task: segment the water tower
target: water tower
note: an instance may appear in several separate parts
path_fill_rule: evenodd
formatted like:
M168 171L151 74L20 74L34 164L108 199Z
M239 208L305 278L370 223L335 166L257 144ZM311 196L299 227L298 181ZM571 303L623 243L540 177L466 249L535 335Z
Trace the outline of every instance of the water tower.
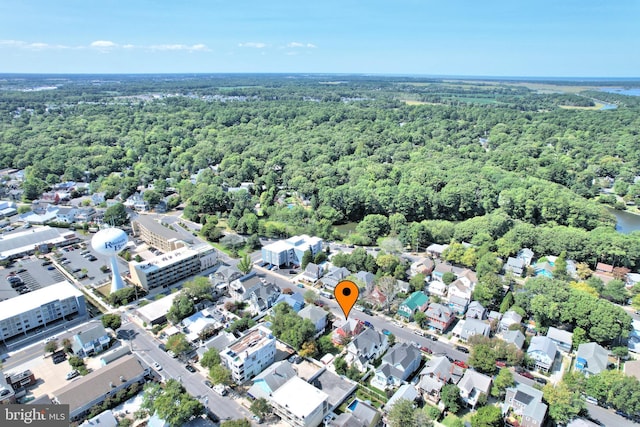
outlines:
M108 228L100 231L94 235L91 242L93 249L101 255L109 256L111 262L112 280L111 293L124 288L125 286L118 269L116 257L118 253L126 247L128 240L128 236L123 230L115 228Z

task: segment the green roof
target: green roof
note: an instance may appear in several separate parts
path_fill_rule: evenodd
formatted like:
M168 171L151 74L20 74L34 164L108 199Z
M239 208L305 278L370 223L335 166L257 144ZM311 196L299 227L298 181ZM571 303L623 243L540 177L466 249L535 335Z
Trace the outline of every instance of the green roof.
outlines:
M415 311L417 308L422 306L428 302L428 296L420 291L416 291L407 298L402 305L408 307L411 311Z

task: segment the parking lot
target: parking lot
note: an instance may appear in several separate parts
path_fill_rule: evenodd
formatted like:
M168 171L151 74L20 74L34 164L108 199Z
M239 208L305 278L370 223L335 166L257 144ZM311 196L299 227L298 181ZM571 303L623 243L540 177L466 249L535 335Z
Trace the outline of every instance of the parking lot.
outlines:
M10 370L10 373L15 373L30 369L33 373L37 381L35 386L29 387L29 391L28 395L37 398L48 394L50 396L57 390L72 381L66 379L67 374L73 369L69 364L68 359L55 365L49 353L45 356L30 360L29 362Z
M51 265L42 265L45 260L36 258L34 255L17 261L12 268L2 270L3 280L0 280L0 300L4 300L20 295L17 289L26 288L27 293L59 282L65 280L64 276L57 269ZM14 276L20 279L22 283L13 288L7 279L9 276Z
M88 243L84 244L78 244L61 249L54 257L56 263L83 284L98 284L109 281L111 278L110 270L101 271L101 267L106 266L110 268L110 260L106 257L95 252ZM125 262L119 259L120 274L125 275L128 271Z

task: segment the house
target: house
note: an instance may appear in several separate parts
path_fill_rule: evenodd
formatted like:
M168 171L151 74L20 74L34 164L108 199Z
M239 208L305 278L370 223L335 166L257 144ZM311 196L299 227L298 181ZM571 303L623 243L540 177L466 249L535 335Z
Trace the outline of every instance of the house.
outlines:
M348 358L351 364L354 364L362 372L366 371L368 366L371 361L381 356L388 349L388 341L387 336L373 329L367 328L359 334L348 344L347 348Z
M566 353L570 353L572 346L572 333L564 330L558 329L554 327L549 327L548 331L546 336L555 342L559 351Z
M381 413L372 405L364 401L357 399L347 406L347 412L342 413L334 420L330 421L327 425L329 427L375 427L380 425Z
M307 235L301 235L292 237L288 239L275 242L265 246L261 249L262 259L265 262L275 266L289 266L300 265L305 251L310 250L313 256L322 251L322 246L323 240L318 237L311 237Z
M426 251L429 256L436 258L441 258L442 254L449 246L448 244L443 245L437 244L432 244L426 248Z
M519 330L511 331L508 330L502 333L502 340L509 344L515 345L518 349L522 349L525 341L525 337L523 333Z
M579 345L576 357L575 370L582 372L587 376L596 375L607 369L608 363L608 352L606 349L594 342L589 343L584 343Z
M381 307L385 306L387 299L387 298L382 292L378 286L376 286L373 290L366 298L369 301L375 305L379 307Z
M61 200L60 196L57 192L49 191L51 192L46 192L41 195L40 200L41 202L53 204L58 204Z
M510 311L505 312L498 324L498 332L500 333L508 330L513 325L520 325L522 320L522 316L513 310L508 310Z
M229 286L229 292L231 297L238 301L245 301L249 299L252 293L263 285L262 279L258 277L254 271L253 271L248 274L237 279L231 282Z
M460 332L460 340L465 342L471 337L475 335L483 335L489 338L490 332L490 325L483 321L476 319L467 319L462 321L463 325Z
M460 396L467 406L474 409L478 401L483 394L488 398L492 380L492 378L488 376L471 369L467 369L459 383L457 384L460 391Z
M325 329L327 325L327 321L328 313L324 310L314 305L309 305L304 308L297 313L301 318L310 320L314 324L315 328L317 334L321 334Z
M335 330L332 336L332 342L337 345L343 345L353 337L361 333L364 328L364 324L360 321L353 318L348 319L340 326Z
M367 271L359 271L359 272L355 274L356 282L357 283L361 283L366 291L369 292L373 289L373 287L375 280L375 275Z
M420 396L416 388L411 384L402 384L398 389L391 397L384 406L384 411L389 413L397 401L401 400L407 400L411 402L415 402Z
M92 221L96 215L96 210L92 207L82 207L77 209L74 220L79 223L87 223Z
M275 305L276 301L281 294L279 287L272 283L266 282L261 282L261 285L251 291L249 297L249 302L250 310L254 313L262 313Z
M634 377L639 380L640 380L640 360L630 360L625 362L623 367L623 371L625 375Z
M321 281L324 288L328 290L333 291L335 287L341 281L350 275L351 273L349 270L343 267L339 267L341 268L336 268L332 270L327 274L322 277Z
M418 388L421 392L425 400L430 400L437 403L440 399L440 392L443 386L447 384L451 380L453 371L453 363L448 360L446 356L438 356L428 360L425 366L419 374L420 381L418 383Z
M429 295L433 295L437 296L441 298L445 297L445 296L447 292L447 285L445 285L442 281L438 280L434 280L430 282L429 282L427 287L427 291Z
M427 309L429 300L426 294L421 291L417 291L413 293L399 306L397 314L405 318L410 321L417 310L423 312Z
M535 254L534 253L531 249L527 248L522 248L524 249L519 250L516 256L519 259L523 260L523 261L526 267L527 266L531 265L533 259Z
M548 262L542 262L540 263L536 263L534 266L534 275L537 276L541 276L551 278L553 278L553 272L556 268Z
M313 283L317 282L321 278L324 271L322 267L314 263L309 263L305 268L305 270L302 275L302 280L304 280Z
M91 201L93 204L94 205L99 205L105 202L105 192L96 192L91 195Z
M546 336L537 336L532 338L527 353L529 357L535 360L535 367L540 370L549 371L553 364L557 351L557 346L555 342Z
M477 275L475 271L469 269L465 269L459 274L457 280L461 281L463 285L470 289L472 291L474 290L476 285L478 284L478 280Z
M64 223L71 224L75 222L75 218L77 213L77 208L62 206L57 209L55 221Z
M253 379L253 384L248 391L249 396L254 399L264 398L268 399L270 395L274 392L289 380L297 375L290 361L285 360L274 363Z
M282 302L288 304L296 313L300 311L305 305L304 299L302 295L297 293L291 294L280 294L274 305L276 305Z
M524 261L521 259L513 257L509 257L503 268L506 273L510 271L516 276L522 276L524 271L525 265Z
M13 388L7 381L4 374L0 370L0 405L5 404L15 404L16 402L15 392Z
M424 274L422 275L428 276L431 274L435 266L434 261L430 258L421 258L411 264L410 269L411 275Z
M493 310L489 312L488 316L488 320L490 324L493 324L498 325L500 320L502 319L502 313Z
M487 310L482 306L482 304L477 301L472 301L469 305L465 317L467 319L475 319L484 320L487 314Z
M439 263L435 268L432 273L432 278L433 280L437 280L443 282L443 277L445 273L453 273L454 271L452 266L445 263Z
M231 375L233 379L237 384L241 384L247 380L257 375L274 362L276 353L276 338L272 335L271 330L266 327L262 324L259 324L249 330L246 334L230 344L224 349L220 353L221 362L231 371Z
M455 295L449 297L448 306L456 313L461 315L465 313L467 309L470 299L468 298L460 297Z
M215 284L224 283L230 285L234 281L242 277L243 277L243 273L239 271L236 267L228 266L222 266L209 276L210 280Z
M426 312L426 316L428 320L429 327L438 331L442 333L449 328L455 318L453 311L450 308L438 303L430 303Z
M598 262L596 266L596 272L608 274L613 274L613 269L614 269L613 265L606 264L601 262Z
M296 376L290 379L271 394L269 401L274 413L286 423L293 426L300 427L315 427L321 424L324 418L328 413L330 409L329 396L324 392Z
M113 410L106 410L92 418L84 421L79 427L118 427L118 422L114 415ZM151 427L148 423L147 427Z
M506 389L506 394L504 402L502 406L502 412L506 426L523 427L542 427L546 416L548 406L542 402L543 392L539 390L521 383L516 383L515 387L510 387Z
M383 356L381 365L376 370L371 384L381 389L385 389L399 386L404 381L419 368L422 359L421 350L412 344L406 343L397 343Z
M629 352L640 353L640 320L632 319L632 329L629 334L628 343Z
M111 338L106 331L102 324L96 324L87 330L79 332L78 334L74 335L72 347L75 354L81 357L87 357L101 352L109 348Z

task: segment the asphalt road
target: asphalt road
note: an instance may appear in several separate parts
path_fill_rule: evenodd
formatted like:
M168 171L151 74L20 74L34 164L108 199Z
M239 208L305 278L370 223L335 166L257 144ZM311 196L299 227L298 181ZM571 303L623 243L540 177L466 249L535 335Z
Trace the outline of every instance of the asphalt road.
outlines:
M192 396L199 398L201 402L221 419L239 419L244 418L251 419L252 414L229 396L224 397L220 396L203 384L205 377L198 372L192 374L186 370L184 363L171 357L165 352L158 348L159 342L152 337L142 328L133 322L128 322L122 326L120 330L128 330L134 332L131 341L125 341L124 345L131 345L133 352L153 369L153 363L157 362L162 366L162 370L157 373L166 379L172 378L179 380L185 388Z

